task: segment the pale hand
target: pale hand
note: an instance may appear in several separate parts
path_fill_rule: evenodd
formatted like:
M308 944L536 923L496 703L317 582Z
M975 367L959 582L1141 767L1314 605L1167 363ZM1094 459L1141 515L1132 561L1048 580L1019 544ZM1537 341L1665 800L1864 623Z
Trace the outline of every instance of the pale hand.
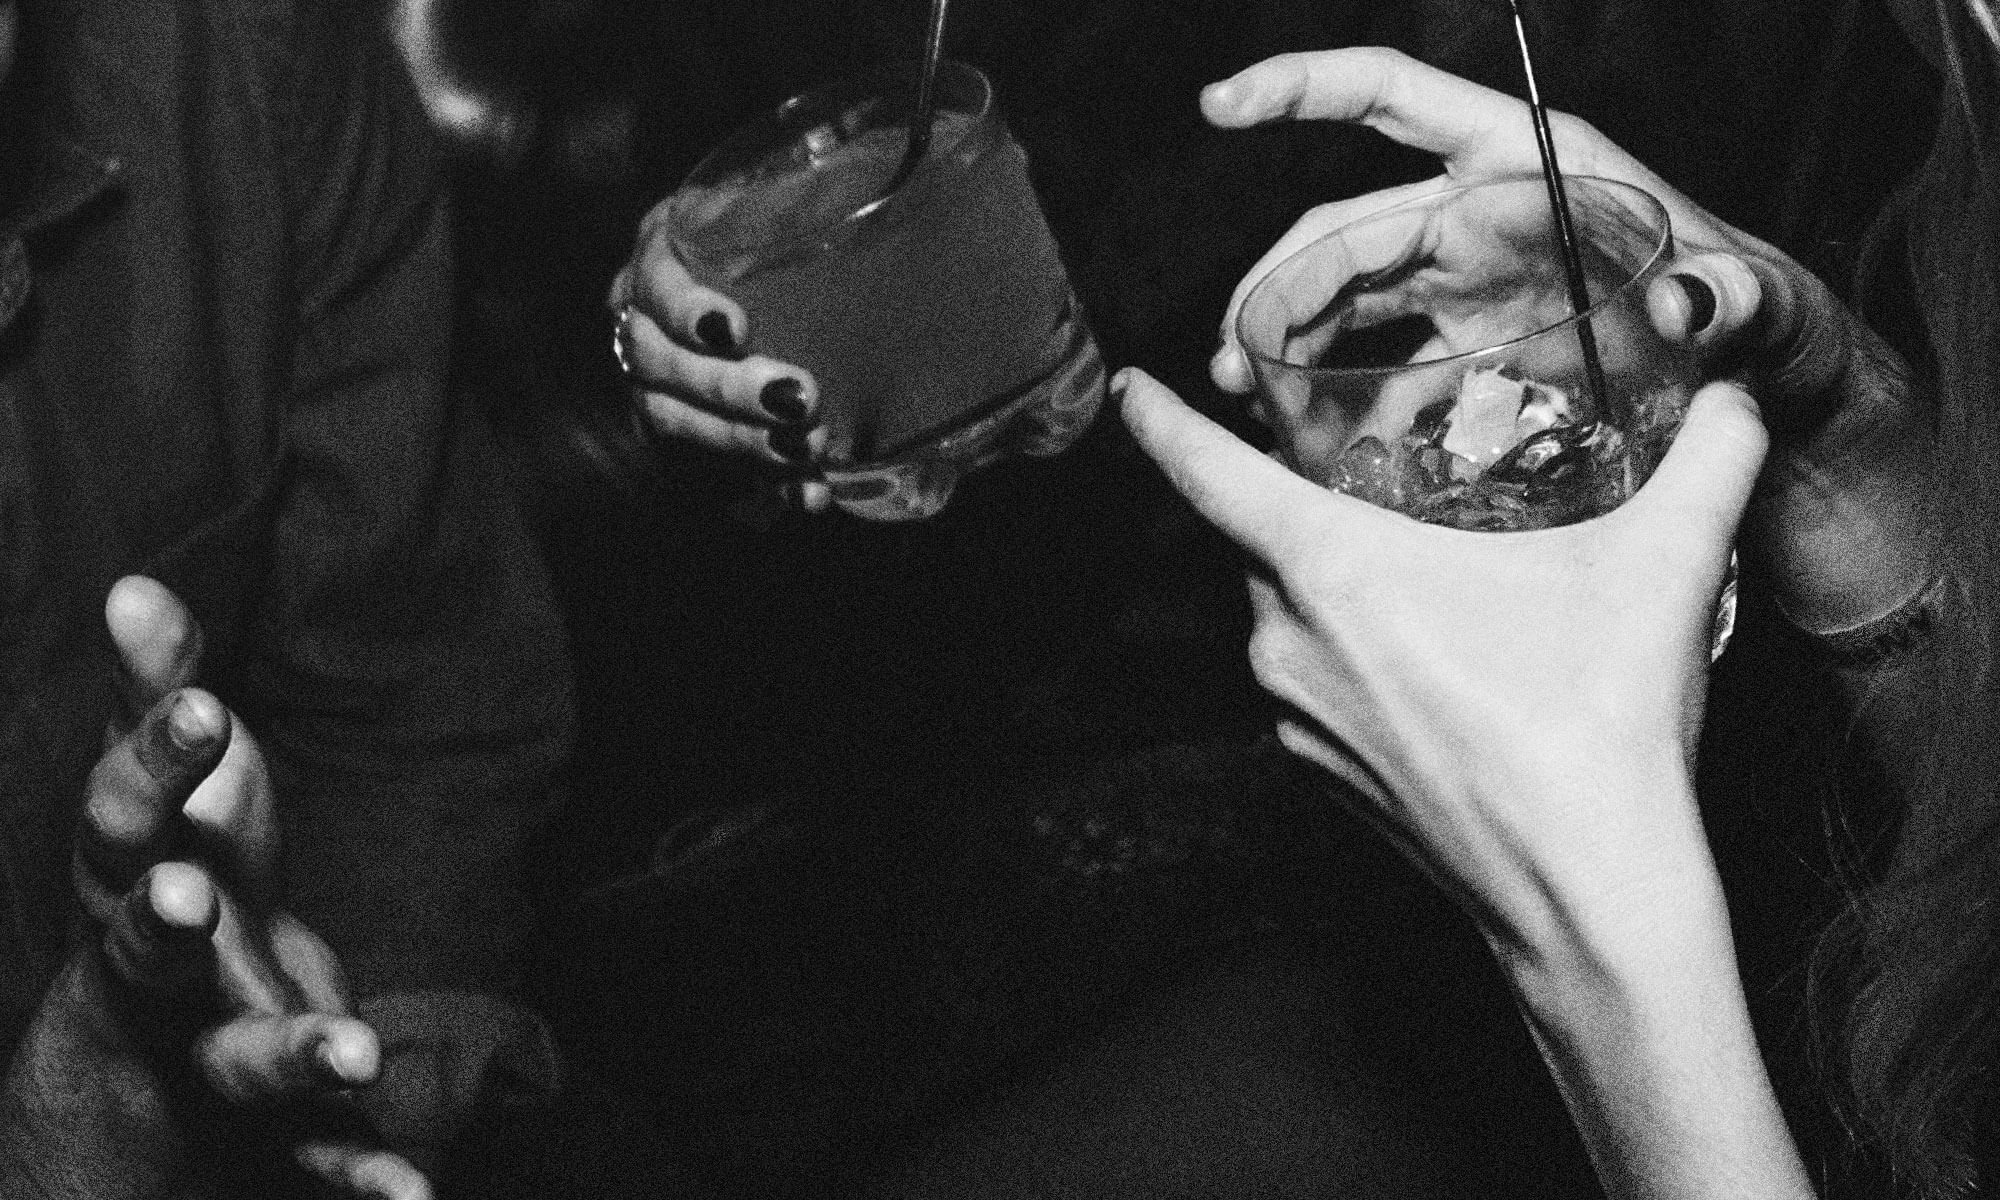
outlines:
M1727 915L1692 793L1689 767L1704 700L1709 624L1732 538L1767 444L1751 400L1732 384L1713 384L1696 395L1675 445L1649 482L1620 509L1581 524L1525 533L1467 532L1423 524L1308 483L1213 424L1139 372L1122 373L1123 416L1136 438L1195 507L1249 553L1255 621L1250 657L1259 682L1289 708L1278 733L1288 747L1354 784L1361 811L1468 911L1494 950L1612 1196L1627 1200L1810 1197L1810 1190L1765 1076L1737 977Z
M1827 631L1857 625L1894 607L1928 583L1931 566L1931 443L1927 415L1901 360L1808 271L1775 248L1716 219L1580 119L1551 112L1552 133L1565 174L1600 176L1635 185L1658 197L1669 213L1679 257L1648 294L1648 309L1664 336L1687 343L1707 358L1715 372L1740 379L1757 398L1774 447L1747 528L1746 550L1764 558L1784 609L1804 628ZM1219 387L1247 393L1253 380L1234 331L1236 311L1252 286L1288 255L1332 229L1398 201L1481 179L1540 171L1540 163L1525 103L1382 48L1356 48L1276 56L1204 90L1201 106L1211 123L1236 129L1288 118L1366 124L1398 142L1438 155L1444 171L1437 178L1315 208L1300 220L1240 282L1228 308L1211 371Z

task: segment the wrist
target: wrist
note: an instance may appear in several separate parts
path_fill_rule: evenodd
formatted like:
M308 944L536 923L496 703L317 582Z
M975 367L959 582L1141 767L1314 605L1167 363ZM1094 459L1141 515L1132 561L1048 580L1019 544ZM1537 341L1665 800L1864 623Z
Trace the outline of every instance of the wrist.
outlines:
M1538 1048L1569 1107L1609 1197L1784 1197L1808 1200L1813 1194L1766 1074L1746 1003L1719 887L1693 886L1664 899L1641 928L1599 929L1532 955L1501 955L1503 970Z
M1506 974L1531 996L1544 983L1558 990L1577 983L1614 991L1633 982L1635 974L1657 960L1656 949L1685 941L1690 931L1727 936L1727 917L1685 756L1678 744L1663 742L1648 753L1626 743L1598 756L1553 746L1508 795L1491 796L1471 806L1476 810L1538 813L1546 828L1534 837L1536 847L1522 847L1523 834L1502 837L1520 850L1488 852L1491 862L1526 859L1506 874L1516 877L1514 886L1487 886L1474 918Z

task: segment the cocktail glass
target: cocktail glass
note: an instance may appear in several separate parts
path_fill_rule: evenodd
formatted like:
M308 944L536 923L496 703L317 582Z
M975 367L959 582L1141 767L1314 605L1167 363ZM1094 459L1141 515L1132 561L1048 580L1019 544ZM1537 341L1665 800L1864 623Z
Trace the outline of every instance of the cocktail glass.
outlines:
M914 89L910 71L890 67L794 98L739 130L695 167L669 208L672 243L695 278L737 299L750 314L749 350L801 365L814 373L829 439L822 471L840 508L877 521L923 518L941 509L962 475L1009 451L1041 456L1058 453L1079 438L1103 402L1106 372L1028 178L1026 157L1003 123L985 75L967 65L945 62L936 79L937 108L929 151L907 182L885 194L905 152Z
M1670 221L1659 201L1639 188L1601 178L1565 177L1590 306L1574 313L1544 179L1531 175L1445 189L1365 216L1314 241L1280 263L1253 288L1239 310L1235 330L1256 377L1255 412L1274 432L1279 453L1293 470L1323 485L1427 522L1471 530L1513 531L1549 528L1598 516L1630 498L1664 457L1701 377L1693 355L1659 335L1646 314L1646 288L1674 257ZM1717 614L1713 648L1718 654L1735 619L1733 578Z

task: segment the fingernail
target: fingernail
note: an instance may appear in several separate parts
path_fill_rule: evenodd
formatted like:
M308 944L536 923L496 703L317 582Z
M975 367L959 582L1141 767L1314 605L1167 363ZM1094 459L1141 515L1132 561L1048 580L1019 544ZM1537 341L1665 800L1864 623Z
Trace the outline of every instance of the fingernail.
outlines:
M1669 276L1682 290L1690 306L1689 333L1699 333L1713 321L1717 311L1717 300L1713 290L1702 280L1689 274L1675 273Z
M807 431L789 427L781 427L771 431L768 436L768 443L774 452L791 461L802 462L810 458L811 454Z
M316 1066L325 1077L336 1081L343 1081L337 1058L336 1046L331 1039L323 1038L315 1046L314 1061Z
M695 332L704 345L716 354L726 356L735 354L737 346L727 317L721 311L709 311L696 322Z
M184 753L196 752L206 747L219 735L203 706L197 705L182 694L175 697L168 718L168 734L176 749Z
M1107 388L1109 397L1114 401L1121 401L1130 379L1131 368L1121 368L1111 377Z
M142 910L156 936L196 944L208 938L215 928L220 915L215 892L197 875L197 869L181 863L162 863L150 869L143 892L146 900Z
M794 424L802 423L809 413L804 394L804 386L800 380L789 376L770 380L762 389L759 397L761 405L770 413L779 420Z

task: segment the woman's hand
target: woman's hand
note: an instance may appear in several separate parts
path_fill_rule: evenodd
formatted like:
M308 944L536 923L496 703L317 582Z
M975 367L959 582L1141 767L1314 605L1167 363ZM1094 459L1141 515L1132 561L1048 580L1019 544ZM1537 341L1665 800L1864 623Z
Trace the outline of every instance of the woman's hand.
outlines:
M1623 1198L1811 1197L1761 1064L1738 980L1726 911L1693 796L1689 764L1703 704L1710 622L1737 524L1762 460L1766 438L1749 397L1732 384L1713 384L1696 394L1675 445L1649 482L1620 509L1581 524L1526 533L1468 532L1430 526L1313 485L1237 440L1142 374L1128 370L1116 385L1131 432L1195 507L1250 554L1255 618L1250 657L1260 683L1290 709L1279 735L1288 747L1357 785L1365 814L1472 915L1496 953L1612 1196Z
M1261 684L1289 708L1279 736L1291 748L1361 787L1379 824L1502 943L1539 945L1567 924L1642 920L1645 906L1707 867L1706 846L1686 782L1705 697L1709 628L1737 524L1766 444L1752 404L1734 385L1713 384L1697 395L1681 434L1656 475L1628 503L1591 522L1527 533L1468 532L1424 524L1311 484L1199 416L1143 374L1129 370L1122 405L1127 426L1197 509L1250 554L1255 625L1250 657Z
M200 658L201 633L180 601L153 580L131 576L113 587L106 616L124 668L129 718L115 723L90 780L74 863L77 890L98 931L53 985L7 1076L0 1127L0 1196L126 1200L167 1195L189 1170L264 1171L271 1155L288 1158L344 1195L385 1200L425 1200L429 1184L411 1164L374 1144L342 1092L374 1081L382 1052L373 1030L350 1014L339 964L325 943L276 904L277 833L268 772L256 741L214 696L190 685Z
M1923 588L1931 576L1930 419L1899 359L1810 273L1776 249L1715 219L1581 120L1551 112L1552 129L1564 173L1608 177L1644 188L1668 208L1679 257L1648 295L1648 309L1663 335L1688 343L1707 358L1714 373L1740 378L1757 397L1775 449L1751 513L1747 548L1767 567L1784 609L1803 627L1817 632L1852 627L1887 612ZM1391 49L1361 48L1278 56L1205 89L1201 106L1212 123L1234 129L1290 118L1361 123L1440 158L1445 172L1435 179L1323 206L1308 213L1259 262L1235 289L1211 371L1219 387L1241 393L1251 389L1251 372L1235 337L1235 313L1252 286L1277 263L1319 235L1397 201L1482 178L1540 171L1526 103L1436 70Z
M813 476L812 465L825 453L826 432L819 426L817 383L805 368L761 356L746 356L739 350L749 342L750 317L734 300L696 282L676 255L666 225L671 198L660 203L641 223L633 257L613 280L607 300L616 317L615 350L633 389L641 417L658 436L745 457L789 471L788 498L809 511L823 510L832 500L827 484Z

